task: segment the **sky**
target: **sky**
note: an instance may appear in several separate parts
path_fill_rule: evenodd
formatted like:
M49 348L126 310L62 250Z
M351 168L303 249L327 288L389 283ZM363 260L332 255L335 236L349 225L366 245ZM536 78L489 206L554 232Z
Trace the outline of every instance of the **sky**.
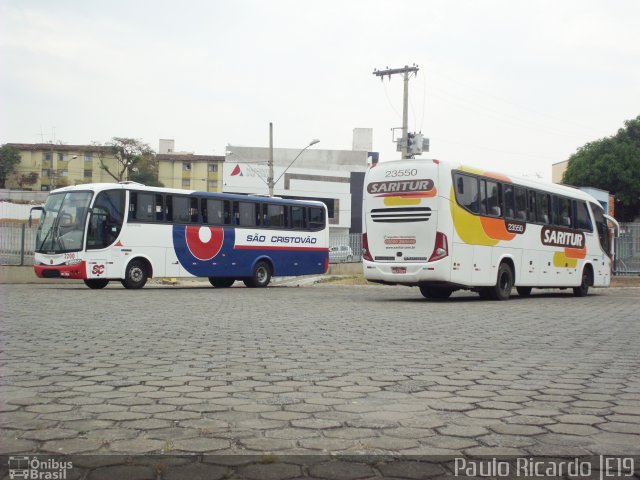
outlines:
M418 64L418 75L409 82L409 130L423 133L430 141L430 151L420 157L461 162L494 171L551 179L551 164L565 160L583 144L614 134L627 120L640 115L640 3L636 0L416 0L338 0L308 1L192 0L170 1L0 0L0 142L89 144L107 142L113 137L139 138L157 150L159 138L175 138L176 149L201 154L225 155L226 145L268 146L269 121L274 124L274 147L303 149L314 137L321 140L315 149L352 149L353 128L373 128L373 150L380 152L381 161L399 159L391 129L402 125L402 78L398 75L381 81L372 71Z

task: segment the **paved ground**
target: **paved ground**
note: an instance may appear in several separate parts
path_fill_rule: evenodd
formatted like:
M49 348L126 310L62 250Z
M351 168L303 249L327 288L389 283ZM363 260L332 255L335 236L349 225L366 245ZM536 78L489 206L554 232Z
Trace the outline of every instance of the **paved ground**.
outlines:
M483 302L474 294L457 294L446 302L425 302L416 289L397 287L332 286L213 289L209 287L155 287L133 292L116 287L94 292L82 286L1 285L2 320L0 324L0 453L253 453L302 454L333 453L470 454L640 454L640 321L638 288L611 288L578 300L567 293L539 294L506 302Z

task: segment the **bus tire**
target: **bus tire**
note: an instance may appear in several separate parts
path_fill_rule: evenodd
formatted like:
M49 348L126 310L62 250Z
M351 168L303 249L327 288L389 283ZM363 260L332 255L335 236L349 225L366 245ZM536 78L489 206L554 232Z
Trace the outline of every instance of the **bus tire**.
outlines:
M518 295L522 297L526 297L530 296L532 289L532 287L516 287L516 289L518 293Z
M440 287L420 286L419 288L421 293L425 298L430 299L436 299L443 300L449 298L453 292L453 289Z
M227 277L208 277L209 281L213 287L218 288L228 288L232 286L235 282L235 278Z
M269 284L272 274L270 265L264 261L260 261L255 265L252 276L243 280L246 286L252 288L264 288Z
M121 280L123 286L128 289L140 289L146 284L148 277L147 268L144 262L140 260L132 260L128 265L125 272L125 278Z
M593 283L591 275L591 271L588 266L583 269L582 275L581 286L573 288L573 295L577 297L584 297L588 295L589 288Z
M506 262L502 262L499 267L497 277L496 285L489 290L491 299L496 300L509 300L514 281L514 275L512 269Z
M85 285L91 289L100 289L104 288L108 285L109 281L110 280L104 279L84 279L84 281Z

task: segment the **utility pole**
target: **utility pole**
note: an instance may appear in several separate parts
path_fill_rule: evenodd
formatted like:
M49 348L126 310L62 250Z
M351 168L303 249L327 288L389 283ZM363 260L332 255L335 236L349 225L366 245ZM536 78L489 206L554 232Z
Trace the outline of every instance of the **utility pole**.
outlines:
M271 121L269 124L269 146L268 169L268 175L267 179L268 191L269 197L273 197L274 193L274 162L273 155L273 125Z
M403 74L404 78L403 116L402 135L402 151L401 149L403 159L413 157L409 154L408 121L408 84L411 73L417 74L419 68L415 63L412 67L406 66L404 68L390 69L388 67L384 70L374 70L373 74L380 77L383 82L385 76L390 76L396 74Z

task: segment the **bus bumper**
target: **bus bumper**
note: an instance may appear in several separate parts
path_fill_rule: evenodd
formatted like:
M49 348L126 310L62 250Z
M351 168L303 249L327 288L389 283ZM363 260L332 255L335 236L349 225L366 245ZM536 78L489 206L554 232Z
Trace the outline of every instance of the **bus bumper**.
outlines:
M447 258L436 262L426 263L389 263L371 262L363 259L363 265L364 275L366 279L372 281L392 284L415 285L433 283L445 283L450 282L451 278L450 263Z
M34 265L34 270L37 277L42 278L53 278L76 279L87 279L86 270L86 264L84 260L79 263L74 265Z

